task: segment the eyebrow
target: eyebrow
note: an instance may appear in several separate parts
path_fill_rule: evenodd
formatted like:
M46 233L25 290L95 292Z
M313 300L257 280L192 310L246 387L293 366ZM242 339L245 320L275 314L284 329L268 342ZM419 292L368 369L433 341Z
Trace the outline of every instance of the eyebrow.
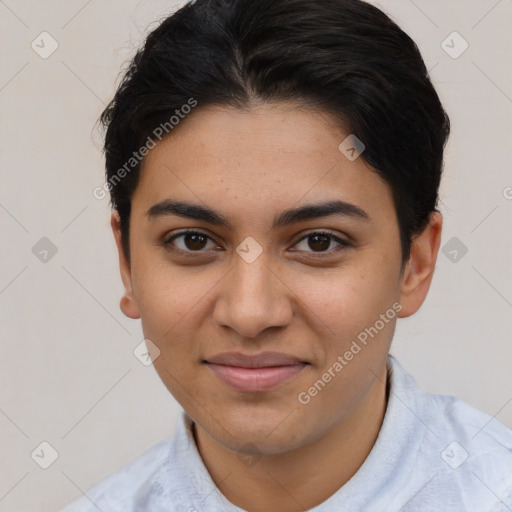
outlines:
M274 218L272 229L275 229L303 221L334 215L354 218L370 222L370 217L366 211L355 205L341 200L333 200L314 204L310 204L287 210L280 213ZM233 227L229 219L220 213L207 207L191 203L166 199L150 207L146 214L150 220L162 216L174 215L186 218L208 222L214 225L222 226L232 230Z

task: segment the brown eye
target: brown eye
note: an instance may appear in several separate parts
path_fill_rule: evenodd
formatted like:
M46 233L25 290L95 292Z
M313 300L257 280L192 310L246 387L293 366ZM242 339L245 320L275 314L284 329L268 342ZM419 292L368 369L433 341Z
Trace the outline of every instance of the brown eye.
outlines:
M175 235L166 240L163 244L165 247L174 246L179 250L185 252L205 252L206 250L214 248L216 245L212 239L207 235L201 232L195 231L186 231ZM207 247L208 241L211 241L213 246ZM179 243L175 242L180 239Z
M298 246L302 243L303 248L298 250L302 252L324 253L329 253L342 249L349 246L350 244L329 232L314 232L308 234L300 240L296 246ZM329 249L334 241L339 246L329 250Z
M316 234L308 237L309 243L308 241L308 246L315 251L324 251L328 249L330 245L331 241L331 237L326 235Z

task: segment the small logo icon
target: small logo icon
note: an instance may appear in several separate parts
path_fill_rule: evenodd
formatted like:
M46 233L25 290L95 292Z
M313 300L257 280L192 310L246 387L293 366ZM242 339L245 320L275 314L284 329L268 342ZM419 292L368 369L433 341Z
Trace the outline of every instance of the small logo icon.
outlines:
M467 451L458 443L456 441L452 441L441 453L441 457L452 469L456 469L465 462L469 455Z
M51 260L57 252L57 247L51 240L46 237L42 237L32 248L32 252L42 263L46 263Z
M252 467L262 458L262 454L254 444L248 443L243 446L238 455L241 461L248 467ZM243 453L248 452L250 453Z
M343 140L338 147L339 150L348 160L353 161L357 159L365 150L365 146L363 142L359 138L353 134L351 134Z
M467 254L468 250L467 246L457 237L453 237L443 246L442 250L443 254L451 261L454 263L457 263Z
M263 251L263 249L259 243L252 237L248 237L243 240L243 242L237 247L236 251L247 263L251 263L256 260Z
M156 358L157 359L160 355L160 349L149 339L144 339L140 344L136 346L133 352L134 356L145 366L150 366Z
M468 42L464 39L460 33L455 31L450 34L443 40L441 44L441 48L453 59L457 59L466 51L469 46Z
M53 447L49 442L43 441L32 451L31 456L34 461L43 469L49 468L57 459L59 455L57 451Z
M32 48L41 58L46 59L50 57L57 49L59 45L57 41L47 32L43 31L32 41L31 46Z

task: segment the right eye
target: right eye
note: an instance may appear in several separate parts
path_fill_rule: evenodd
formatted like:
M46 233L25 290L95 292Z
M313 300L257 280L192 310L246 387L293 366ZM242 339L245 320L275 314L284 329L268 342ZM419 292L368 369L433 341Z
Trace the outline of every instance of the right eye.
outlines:
M203 232L191 230L187 230L173 235L165 239L162 244L166 248L173 250L177 250L179 252L191 254L195 253L208 252L213 248L217 246L213 239ZM210 239L214 246L209 249L204 247ZM180 242L176 244L176 240L180 240Z

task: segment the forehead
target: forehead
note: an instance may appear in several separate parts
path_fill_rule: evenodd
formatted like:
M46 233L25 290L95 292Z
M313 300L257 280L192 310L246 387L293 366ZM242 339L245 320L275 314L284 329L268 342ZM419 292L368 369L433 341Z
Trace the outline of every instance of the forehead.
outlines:
M212 206L229 214L231 208L234 215L243 211L257 213L261 210L276 213L285 208L326 200L340 200L355 204L366 210L385 210L393 207L390 187L361 157L350 161L338 147L351 134L342 124L328 114L291 104L266 104L244 110L227 107L212 107L198 108L184 120L146 156L141 169L141 177L133 198L133 206L149 207L170 197L181 199Z

